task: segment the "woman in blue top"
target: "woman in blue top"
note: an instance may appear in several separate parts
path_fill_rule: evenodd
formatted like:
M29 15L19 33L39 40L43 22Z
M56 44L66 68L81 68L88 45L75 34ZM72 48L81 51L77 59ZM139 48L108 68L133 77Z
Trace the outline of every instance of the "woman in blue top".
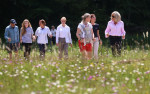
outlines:
M33 34L34 34L31 24L29 21L30 20L25 19L22 24L22 26L20 32L20 42L22 43L24 50L24 56L27 60L28 59L30 54L32 43Z

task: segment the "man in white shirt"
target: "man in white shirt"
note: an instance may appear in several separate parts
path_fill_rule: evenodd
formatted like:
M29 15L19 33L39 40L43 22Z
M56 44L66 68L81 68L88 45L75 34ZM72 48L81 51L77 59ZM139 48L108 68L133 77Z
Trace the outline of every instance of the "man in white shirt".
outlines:
M59 59L63 58L62 57L62 54L64 51L65 59L69 58L68 57L68 45L69 43L72 48L72 40L70 31L70 27L66 25L66 19L67 18L63 17L61 19L61 24L57 27L56 36L56 44L59 48Z

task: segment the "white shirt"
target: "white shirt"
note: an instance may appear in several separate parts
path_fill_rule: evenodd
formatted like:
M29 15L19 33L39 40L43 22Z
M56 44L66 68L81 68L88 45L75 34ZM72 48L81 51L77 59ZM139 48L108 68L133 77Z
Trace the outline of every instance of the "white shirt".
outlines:
M52 36L55 37L56 37L56 29L52 30L54 29L51 29Z
M81 31L82 34L80 34L81 38L85 38L85 33L83 29L84 27L87 33L91 33L91 31L93 28L92 24L88 22L87 25L83 24L83 22L79 23L78 27ZM82 25L82 26L81 27L81 25Z
M70 27L66 25L65 26L64 28L61 23L57 28L56 35L56 43L60 42L59 41L59 38L65 38L66 42L67 43L71 43L72 44L71 34L70 31Z
M36 36L38 37L37 42L39 44L44 44L48 43L48 38L47 37L51 35L51 33L49 27L45 26L45 28L38 27L35 33Z
M107 27L105 31L105 35L108 34L112 36L122 36L126 34L126 33L124 29L124 25L123 21L120 21L116 24L114 24L114 21L110 20L112 21L109 21Z

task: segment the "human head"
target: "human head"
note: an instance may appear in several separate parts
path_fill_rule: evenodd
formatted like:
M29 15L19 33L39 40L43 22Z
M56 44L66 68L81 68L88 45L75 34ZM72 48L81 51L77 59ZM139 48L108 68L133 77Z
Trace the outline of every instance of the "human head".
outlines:
M95 22L94 23L96 22L96 18L95 14L91 14L91 22Z
M26 32L26 28L31 27L32 27L31 24L28 19L25 19L22 23L22 29L21 27L22 31L22 35L24 35Z
M15 19L11 19L10 22L11 27L15 27L16 23L17 24Z
M55 26L51 26L52 29L55 29Z
M67 20L66 17L62 17L61 20L60 20L62 25L65 25Z
M42 18L39 22L40 27L42 27L42 28L46 26L46 21L43 19Z
M111 16L111 20L115 22L119 22L121 20L121 16L119 12L117 11L113 11L115 12L112 12Z
M85 22L90 22L91 18L91 15L89 13L85 13L82 17L82 21Z
M26 27L32 27L31 24L28 19L25 19L22 23L22 27L28 28Z

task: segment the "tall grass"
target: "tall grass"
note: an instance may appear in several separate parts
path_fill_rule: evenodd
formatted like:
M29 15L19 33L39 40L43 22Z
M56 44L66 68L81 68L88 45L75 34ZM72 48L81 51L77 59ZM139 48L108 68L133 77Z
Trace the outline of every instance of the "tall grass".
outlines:
M39 58L39 52L37 48L34 43L31 54L30 60L25 60L23 57L23 51L19 49L19 55L17 60L12 59L11 63L8 59L8 53L4 50L4 46L1 46L0 51L0 94L149 94L150 92L150 64L149 59L150 61L150 52L147 41L144 37L140 38L136 36L131 43L129 42L130 38L124 41L124 45L122 49L122 55L119 57L113 57L111 53L111 49L107 45L107 41L103 41L104 45L99 47L99 62L97 63L93 60L82 61L81 56L77 43L71 48L69 47L69 60L58 60L58 48L55 46L53 46L52 51L49 46L46 53L45 60L41 61ZM143 38L144 42L138 41Z

